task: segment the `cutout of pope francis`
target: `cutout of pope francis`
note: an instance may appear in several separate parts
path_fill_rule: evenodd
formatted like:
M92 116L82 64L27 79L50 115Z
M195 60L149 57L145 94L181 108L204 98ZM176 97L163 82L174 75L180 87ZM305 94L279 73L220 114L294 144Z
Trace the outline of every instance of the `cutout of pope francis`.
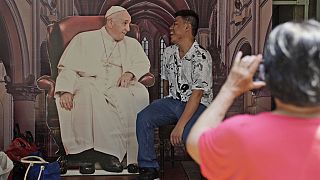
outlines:
M80 33L74 37L64 52L58 64L59 73L56 83L55 95L58 109L62 140L67 156L68 161L80 161L80 172L86 174L95 173L94 163L98 162L104 170L112 172L122 172L124 166L119 162L127 155L128 171L133 173L137 172L137 144L135 128L137 113L149 104L149 97L147 89L140 83L137 80L149 71L150 63L140 44L136 39L125 36L130 29L131 16L125 8L118 6L113 6L105 13L105 24L101 29L97 30Z

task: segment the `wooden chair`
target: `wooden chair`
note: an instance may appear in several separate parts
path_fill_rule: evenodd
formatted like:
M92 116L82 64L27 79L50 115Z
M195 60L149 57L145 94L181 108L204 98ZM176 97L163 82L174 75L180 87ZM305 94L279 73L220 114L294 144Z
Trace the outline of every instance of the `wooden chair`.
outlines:
M160 126L159 128L159 132L160 150L160 177L163 178L164 176L164 171L165 153L165 143L166 141L170 141L170 137L171 133L175 126L175 124L171 124L169 125ZM170 150L170 158L171 166L174 167L175 156L174 151L174 147L175 146L171 145ZM205 180L205 179L200 172L200 178L201 180Z
M165 143L166 141L170 141L170 137L171 133L175 126L173 123L172 125L168 125L160 126L159 128L159 132L160 150L160 176L163 177L164 177L164 171L165 153ZM175 146L171 145L170 150L170 159L172 167L174 167L174 147Z
M47 124L50 130L50 134L52 135L54 140L58 147L58 151L56 153L60 156L66 155L65 153L61 139L60 128L56 106L54 99L55 80L56 80L58 73L57 69L57 65L64 50L73 37L77 34L81 32L92 30L100 29L104 24L104 16L72 16L64 19L59 22L55 22L47 27L47 50L49 58L51 71L51 75L44 75L37 79L37 83L38 87L42 90L47 90ZM154 74L148 73L138 80L147 87L152 87L155 81ZM131 31L126 35L136 38L139 42L139 29L137 25L131 24L130 27Z

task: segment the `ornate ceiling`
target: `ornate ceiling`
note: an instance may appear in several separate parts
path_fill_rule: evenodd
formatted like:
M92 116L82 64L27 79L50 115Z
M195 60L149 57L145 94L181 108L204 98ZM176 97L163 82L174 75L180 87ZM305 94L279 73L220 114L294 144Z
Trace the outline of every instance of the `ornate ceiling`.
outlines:
M190 9L194 10L199 14L200 20L200 28L209 28L209 19L212 12L213 7L217 0L75 0L75 6L80 16L81 15L103 15L111 6L115 5L119 5L128 9L129 13L131 14L133 23L138 24L141 30L142 31L146 31L154 29L158 30L158 33L162 34L168 34L169 28L174 20L174 13L179 10L184 9Z

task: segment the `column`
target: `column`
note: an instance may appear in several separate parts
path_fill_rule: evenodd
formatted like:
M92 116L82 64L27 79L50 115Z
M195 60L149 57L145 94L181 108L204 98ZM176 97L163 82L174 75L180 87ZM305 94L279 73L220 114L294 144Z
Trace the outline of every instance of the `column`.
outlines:
M210 29L208 28L199 28L198 31L197 39L198 43L206 49L208 49L209 45L209 39Z
M73 16L73 10L74 6L73 8L74 3L73 0L60 0L59 3L59 7L58 11L60 12L60 19L64 19L62 18L69 16Z
M35 100L37 95L42 92L34 85L29 85L22 83L16 84L12 84L8 83L6 86L7 90L7 92L11 94L13 97L13 111L14 123L18 123L20 127L21 132L23 133L27 130L31 132L35 138Z
M39 52L40 46L40 39L39 35L40 31L40 1L35 0L33 1L32 2L32 59L33 67L31 68L33 73L37 78L40 73L40 51Z
M320 21L320 0L316 0L316 20Z

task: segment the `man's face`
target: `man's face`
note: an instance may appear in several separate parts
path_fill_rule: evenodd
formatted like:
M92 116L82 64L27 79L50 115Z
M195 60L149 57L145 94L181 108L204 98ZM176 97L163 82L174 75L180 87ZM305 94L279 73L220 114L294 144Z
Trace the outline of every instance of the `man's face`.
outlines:
M174 23L171 25L170 30L170 34L171 42L175 44L179 43L179 41L185 37L187 31L186 31L188 24L182 17L178 16L177 18L176 16Z
M113 40L119 41L123 40L127 32L131 30L130 29L131 17L127 11L121 11L121 12L114 14L110 19L111 26L109 26L110 31L109 29L110 35L115 39Z

